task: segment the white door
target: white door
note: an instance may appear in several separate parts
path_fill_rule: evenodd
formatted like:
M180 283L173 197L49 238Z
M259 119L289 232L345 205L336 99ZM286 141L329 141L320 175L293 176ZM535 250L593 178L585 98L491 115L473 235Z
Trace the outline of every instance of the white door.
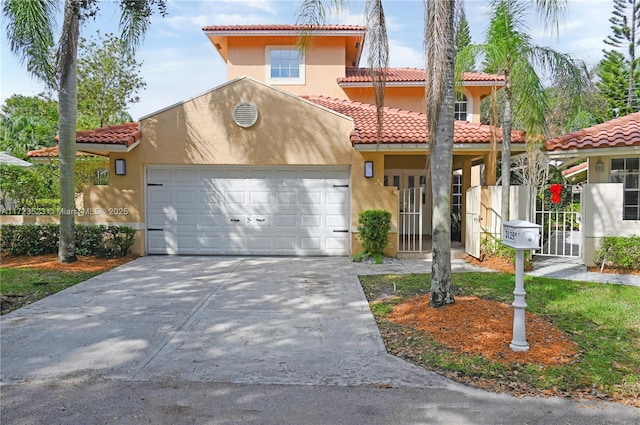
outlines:
M466 193L466 206L465 249L466 253L476 258L480 258L480 250L481 228L480 224L481 216L481 186L475 186L468 189Z
M147 246L149 254L324 255L348 255L350 250L349 219L349 170L344 167L224 167L202 166L147 166Z

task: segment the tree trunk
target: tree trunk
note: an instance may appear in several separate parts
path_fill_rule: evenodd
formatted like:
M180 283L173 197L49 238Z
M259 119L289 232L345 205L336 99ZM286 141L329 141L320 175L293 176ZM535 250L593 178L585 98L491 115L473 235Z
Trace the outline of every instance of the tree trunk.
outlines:
M635 58L636 42L636 26L638 25L637 20L637 4L634 0L631 5L631 22L629 26L630 31L629 38L629 59L630 67L628 88L627 101L627 113L633 113L637 111L634 107L640 106L635 104L636 101L640 103L640 99L635 99L636 80L636 62Z
M77 43L79 35L79 4L73 0L66 0L65 5L65 13L60 46L60 59L59 115L60 189L61 202L60 221L60 234L58 256L60 262L73 262L77 260L75 253L75 158L77 102Z
M504 101L504 110L502 124L503 135L502 136L501 180L502 187L501 212L501 224L509 220L510 214L509 208L510 198L510 183L511 155L512 110L511 103L511 88L509 74L505 72Z
M454 105L455 101L454 84L455 48L454 40L453 7L452 3L447 31L446 42L446 62L444 70L442 89L442 100L436 120L434 137L431 143L430 165L433 197L432 247L433 254L430 307L439 307L454 303L452 288L451 259L451 185L453 150L454 120Z

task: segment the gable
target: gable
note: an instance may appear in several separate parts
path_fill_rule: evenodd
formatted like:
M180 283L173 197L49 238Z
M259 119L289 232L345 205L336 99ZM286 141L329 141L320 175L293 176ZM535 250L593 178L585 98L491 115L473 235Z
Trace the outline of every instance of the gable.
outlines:
M351 119L288 93L247 77L243 77L229 82L203 94L165 109L141 119L142 136L141 153L149 162L174 163L230 164L349 164L352 152L349 135L354 126ZM234 122L234 107L243 102L254 105L258 112L258 117L254 125L244 128Z

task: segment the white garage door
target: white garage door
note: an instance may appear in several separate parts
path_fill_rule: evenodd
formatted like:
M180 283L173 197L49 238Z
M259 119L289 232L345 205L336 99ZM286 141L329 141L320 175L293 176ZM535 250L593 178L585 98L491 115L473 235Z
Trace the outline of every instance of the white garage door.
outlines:
M224 167L202 166L147 166L147 245L149 254L230 254L253 255L349 255L349 170L343 167Z

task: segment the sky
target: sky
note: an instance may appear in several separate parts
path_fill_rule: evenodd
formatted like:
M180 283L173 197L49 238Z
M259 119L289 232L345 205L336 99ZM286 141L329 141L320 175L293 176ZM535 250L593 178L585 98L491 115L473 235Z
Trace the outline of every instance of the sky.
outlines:
M294 24L301 0L168 0L167 17L154 16L144 41L137 51L137 60L143 63L141 71L148 87L139 94L141 101L131 106L129 110L134 120L207 91L227 81L225 63L201 30L203 26L212 25ZM550 47L583 60L590 66L596 64L602 57L602 49L607 47L603 41L611 32L609 20L613 7L613 0L568 0L568 8L557 33L553 34L532 16L528 30L536 44ZM424 68L423 17L423 0L385 0L383 4L388 27L391 66ZM2 103L13 94L34 95L44 91L44 86L32 78L8 48L3 21L1 34L0 57L0 99ZM114 2L103 0L100 5L100 12L96 18L85 23L81 30L82 37L89 38L98 30L102 33L118 33L119 14ZM474 43L482 43L488 22L488 0L465 0L465 11ZM327 23L364 25L364 2L351 0L347 9L327 18ZM360 66L367 66L364 57Z

